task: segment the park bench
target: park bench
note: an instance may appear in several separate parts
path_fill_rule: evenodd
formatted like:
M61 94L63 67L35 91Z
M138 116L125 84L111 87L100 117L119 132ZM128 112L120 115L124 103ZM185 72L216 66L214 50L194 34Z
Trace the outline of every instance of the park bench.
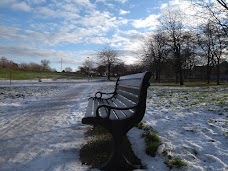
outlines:
M130 167L134 168L126 158L123 153L123 138L131 128L135 126L143 119L146 107L147 89L149 86L149 80L151 76L150 71L141 73L124 76L119 77L116 82L115 89L113 93L96 92L94 97L89 98L88 104L85 116L82 120L83 124L95 125L99 125L103 127L109 131L112 135L113 141L112 153L108 161L102 166L101 170L109 170L115 168L121 168ZM109 95L109 97L106 96Z

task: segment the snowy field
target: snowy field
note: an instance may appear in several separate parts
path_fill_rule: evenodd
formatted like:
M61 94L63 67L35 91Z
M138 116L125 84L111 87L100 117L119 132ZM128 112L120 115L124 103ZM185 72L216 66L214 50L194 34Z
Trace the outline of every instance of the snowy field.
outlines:
M81 119L84 115L87 104L87 99L91 96L98 90L111 91L114 85L114 82L63 81L65 80L57 81L45 80L40 83L36 81L13 81L11 87L7 81L0 80L0 170L3 171L68 171L79 171L88 170L89 167L81 164L79 160L79 154L80 148L87 142L84 134L88 126L81 124ZM148 93L147 110L144 119L145 124L152 127L158 134L162 141L156 158L145 155L144 142L141 136L142 131L134 127L128 134L134 151L141 161L146 170L166 171L170 170L165 163L166 158L162 151L169 151L169 154L182 159L188 163L187 167L182 168L182 170L201 171L223 171L228 170L228 87L193 88L185 87L157 87L150 86ZM171 170L178 170L174 168Z

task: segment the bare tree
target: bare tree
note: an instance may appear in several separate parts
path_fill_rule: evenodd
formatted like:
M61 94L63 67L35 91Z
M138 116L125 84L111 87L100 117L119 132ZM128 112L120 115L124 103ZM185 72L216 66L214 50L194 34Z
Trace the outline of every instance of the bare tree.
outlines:
M81 74L85 74L86 72L86 68L82 66L79 66L78 69Z
M120 63L116 65L115 65L112 70L116 77L117 76L121 76L125 74L127 69L127 67L124 63Z
M220 84L220 65L223 55L223 54L226 50L224 49L227 49L226 40L223 38L220 30L214 22L211 22L209 19L208 23L203 26L201 30L202 30L199 37L199 44L204 53L204 57L205 56L207 60L207 65L206 63L207 69L207 81L208 85L210 82L210 78L212 70L214 66L216 67L217 83L218 84Z
M183 38L183 32L184 28L183 21L183 17L181 13L176 9L174 10L170 10L170 9L163 13L160 19L161 25L162 23L162 29L167 32L169 40L168 41L168 45L169 45L174 58L176 73L176 83L180 82L180 86L184 84L183 73L183 61L181 53L181 50Z
M42 70L42 66L36 63L31 62L31 63L28 64L29 68L34 71L38 71Z
M166 37L165 37L163 32L159 32L155 34L150 34L152 35L148 36L148 39L144 41L144 53L142 59L144 65L150 68L150 70L154 71L155 75L155 79L159 82L160 82L162 69L162 64L165 59L166 53L167 53L166 42Z
M100 65L96 68L98 69L96 69L100 76L104 76L103 75L106 71L106 66Z
M228 6L227 2L224 1L226 0L216 0L223 8L224 6L224 10L225 8L228 12Z
M182 43L182 47L181 52L183 62L182 66L185 72L184 71L184 76L187 78L192 78L192 71L194 67L198 64L199 64L199 58L197 56L197 46L198 48L197 35L196 36L195 32L189 31L184 31L183 34L182 39L183 39Z
M3 57L1 57L0 60L0 67L4 68L9 66L10 62L7 58Z
M50 61L46 59L42 60L41 61L41 65L43 66L43 70L45 70L49 69L49 67Z
M111 68L115 63L116 65L119 61L118 56L119 56L119 52L116 50L110 48L112 47L105 47L105 48L101 50L101 51L97 53L98 61L99 64L107 67L107 74L108 80L110 80Z
M192 1L194 5L199 6L206 10L209 14L209 16L206 15L206 16L208 19L210 18L212 22L220 27L221 27L221 31L223 32L226 37L228 37L228 3L224 0L206 1L208 0L201 0L194 2ZM205 15L205 11L202 12L203 18Z

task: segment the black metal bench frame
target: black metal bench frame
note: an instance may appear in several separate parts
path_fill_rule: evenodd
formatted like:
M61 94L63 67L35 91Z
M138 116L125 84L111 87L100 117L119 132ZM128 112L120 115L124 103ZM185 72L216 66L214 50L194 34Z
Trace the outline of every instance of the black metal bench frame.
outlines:
M108 130L111 134L113 138L113 142L112 153L109 160L100 168L103 170L109 170L125 168L135 168L126 158L123 153L123 138L131 128L135 126L143 119L145 112L146 107L147 89L149 86L149 80L151 76L150 72L141 73L135 74L119 77L116 82L115 89L113 93L109 93L97 92L94 97L89 98L89 101L85 116L82 120L83 124L95 125L99 125L103 127ZM103 95L110 95L110 97L103 97Z

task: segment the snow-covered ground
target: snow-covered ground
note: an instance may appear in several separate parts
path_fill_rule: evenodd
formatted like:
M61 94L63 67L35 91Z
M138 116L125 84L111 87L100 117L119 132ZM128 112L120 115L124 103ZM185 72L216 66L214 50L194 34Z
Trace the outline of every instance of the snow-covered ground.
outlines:
M79 160L79 154L80 148L87 142L84 133L89 126L81 124L81 119L84 115L88 101L88 97L93 95L98 90L111 91L114 85L114 82L72 81L57 81L45 80L40 83L37 81L13 81L11 87L7 81L0 81L0 171L7 171L15 170L24 171L39 170L58 171L88 170L87 166L81 164ZM150 87L148 93L147 110L144 119L145 124L152 127L158 134L162 141L161 150L168 151L174 157L179 157L189 164L181 170L214 170L223 171L228 170L228 87L193 88L181 87ZM133 149L147 170L155 170L168 171L169 169L164 162L166 158L162 151L155 157L146 156L143 144L144 142L141 136L142 130L134 128L128 132L128 136L132 144Z

